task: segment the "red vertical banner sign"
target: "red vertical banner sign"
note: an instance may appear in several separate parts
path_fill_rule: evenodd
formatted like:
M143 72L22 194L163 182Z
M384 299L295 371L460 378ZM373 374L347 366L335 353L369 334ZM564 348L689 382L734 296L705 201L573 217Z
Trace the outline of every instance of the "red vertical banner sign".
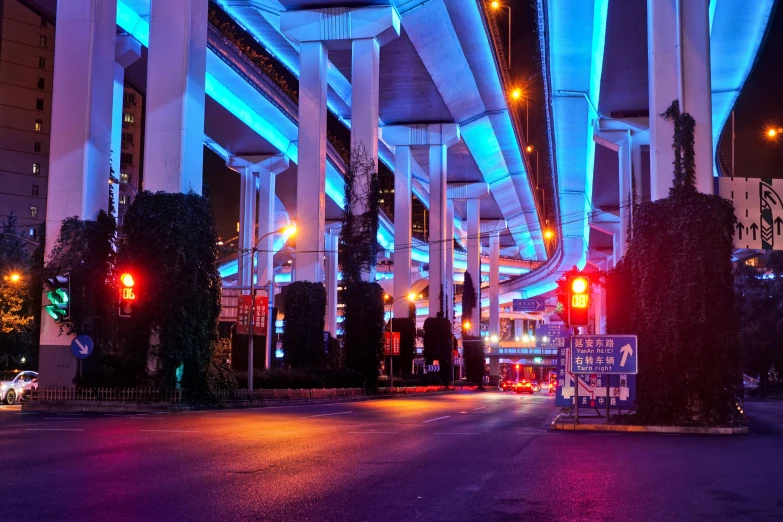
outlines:
M393 342L389 343L392 336L392 333L388 332L384 332L384 355L387 356L393 355L397 356L400 355L400 332L393 332L393 338Z
M255 298L255 305L253 311L254 331L254 335L258 335L265 336L267 333L268 305L268 296L257 296Z
M251 297L250 295L238 295L237 318L237 322L236 333L242 335L249 335L250 319Z

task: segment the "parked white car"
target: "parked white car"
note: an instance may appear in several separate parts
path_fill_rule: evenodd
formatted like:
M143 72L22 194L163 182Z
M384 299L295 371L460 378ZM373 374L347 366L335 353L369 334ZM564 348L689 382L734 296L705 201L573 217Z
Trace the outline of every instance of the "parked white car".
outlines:
M31 371L24 371L19 373L10 380L4 380L0 381L0 401L10 405L14 404L27 393L38 386L38 373Z

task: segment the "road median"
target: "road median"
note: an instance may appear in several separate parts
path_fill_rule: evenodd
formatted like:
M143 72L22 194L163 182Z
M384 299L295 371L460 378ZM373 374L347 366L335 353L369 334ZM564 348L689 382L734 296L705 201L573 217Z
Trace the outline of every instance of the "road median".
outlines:
M574 418L561 413L551 422L550 430L566 431L603 432L636 433L677 434L704 435L745 435L749 433L749 427L745 426L729 427L692 427L670 426L655 426L620 424L607 424L605 418L597 417L580 418L579 423L575 422Z

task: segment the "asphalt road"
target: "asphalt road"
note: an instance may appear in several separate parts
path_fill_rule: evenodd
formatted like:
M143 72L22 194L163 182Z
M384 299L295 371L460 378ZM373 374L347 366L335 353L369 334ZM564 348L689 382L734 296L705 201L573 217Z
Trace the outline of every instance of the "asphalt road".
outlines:
M620 521L671 520L783 520L783 401L747 404L755 433L747 436L695 436L551 432L546 429L558 411L549 395L526 396L489 392L293 407L127 416L22 414L18 408L0 407L0 512L4 520L189 520L376 521L615 520Z

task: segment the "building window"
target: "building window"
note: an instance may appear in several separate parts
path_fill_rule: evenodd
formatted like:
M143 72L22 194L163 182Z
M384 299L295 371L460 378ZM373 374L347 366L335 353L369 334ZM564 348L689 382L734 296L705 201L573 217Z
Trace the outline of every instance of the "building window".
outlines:
M34 152L41 152L41 142L34 142Z
M47 36L42 36L44 35L40 36L39 43L40 47L45 48L47 47Z
M33 163L33 174L40 174L41 168L41 167L40 163Z
M134 123L135 119L133 114L129 113L124 113L123 120L124 122L129 123Z
M129 205L130 203L130 196L128 195L120 195L119 200L120 204L125 205Z
M37 99L36 102L36 110L41 111L45 110L44 109L44 100L42 99Z
M38 217L38 207L36 206L32 206L31 205L30 210L31 217Z
M129 183L129 174L127 173L120 173L120 178L119 178L121 183Z
M43 78L38 78L37 83L37 88L41 90L45 89L45 79Z
M41 21L41 26L42 28L46 28L48 25L47 21L42 16Z
M39 185L35 184L33 184L32 187L32 196L39 196L40 189Z
M37 238L37 229L33 227L32 226L29 230L29 236L32 238Z
M133 144L133 133L122 133L122 142L124 143Z
M131 92L125 92L124 95L124 102L130 104L135 104L135 94Z
M35 127L34 127L36 132L41 132L42 130L42 120L40 119L36 119L35 122Z
M41 69L45 69L46 67L46 58L44 57L39 57L38 60L38 67Z
M126 164L132 164L133 162L133 154L131 153L121 153L121 163Z

